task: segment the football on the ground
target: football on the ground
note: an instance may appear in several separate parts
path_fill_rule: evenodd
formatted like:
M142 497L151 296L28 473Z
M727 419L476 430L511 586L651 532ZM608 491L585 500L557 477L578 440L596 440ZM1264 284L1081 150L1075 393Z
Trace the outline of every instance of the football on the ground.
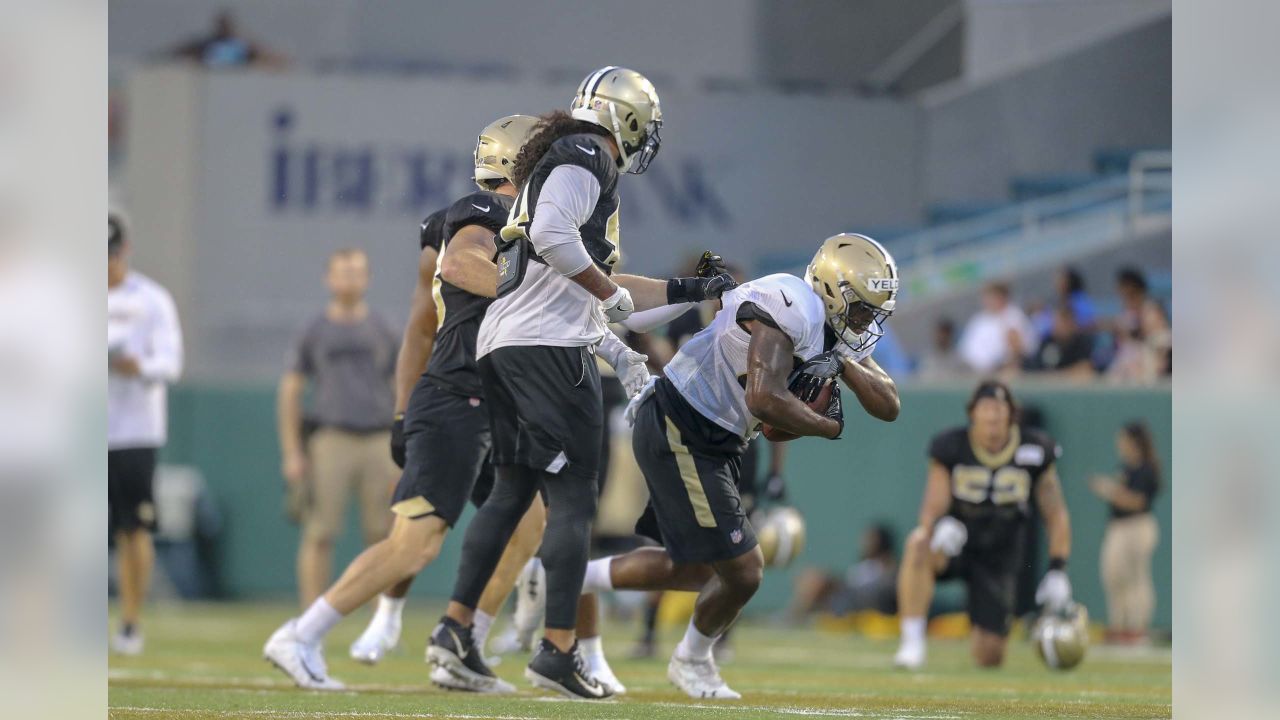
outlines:
M820 414L826 412L833 390L834 378L825 382L813 401L807 403L810 408ZM772 442L785 442L793 440L801 436L763 423L762 428L762 433L766 439Z

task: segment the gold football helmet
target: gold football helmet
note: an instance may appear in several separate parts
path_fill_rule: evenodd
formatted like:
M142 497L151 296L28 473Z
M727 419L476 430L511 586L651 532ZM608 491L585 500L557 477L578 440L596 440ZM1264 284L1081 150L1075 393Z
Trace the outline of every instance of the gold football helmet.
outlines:
M828 325L841 341L857 352L870 348L883 336L885 322L895 309L899 280L896 263L882 245L864 234L842 233L825 240L807 268L806 277L815 292L823 301Z
M660 145L659 131L662 125L662 115L658 96L652 83L642 75L632 70L608 65L592 73L583 80L571 105L571 117L601 126L610 132L619 149L618 168L636 174L643 173L658 152Z
M1084 606L1074 603L1059 612L1047 612L1037 619L1032 629L1031 635L1037 654L1051 669L1064 670L1073 668L1083 661L1088 644L1088 614Z
M806 527L803 517L799 511L792 507L781 506L773 508L766 512L763 519L758 524L759 529L757 535L759 544L765 560L766 567L786 568L804 549L806 534Z
M490 124L483 129L477 140L474 156L474 181L481 190L493 190L504 182L511 182L516 158L538 121L537 117L522 115L510 115L502 118Z

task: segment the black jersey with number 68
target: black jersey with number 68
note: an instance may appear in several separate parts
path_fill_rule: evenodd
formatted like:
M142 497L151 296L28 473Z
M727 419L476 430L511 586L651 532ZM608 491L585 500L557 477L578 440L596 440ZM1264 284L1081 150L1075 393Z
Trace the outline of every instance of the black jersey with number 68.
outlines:
M950 475L952 501L949 514L963 522L968 532L967 550L1000 550L1013 547L1022 540L1024 526L1030 517L1035 488L1045 473L1055 462L1061 451L1051 437L1042 431L1014 426L1007 446L994 454L973 443L967 427L954 428L935 435L929 446L929 457L945 467Z

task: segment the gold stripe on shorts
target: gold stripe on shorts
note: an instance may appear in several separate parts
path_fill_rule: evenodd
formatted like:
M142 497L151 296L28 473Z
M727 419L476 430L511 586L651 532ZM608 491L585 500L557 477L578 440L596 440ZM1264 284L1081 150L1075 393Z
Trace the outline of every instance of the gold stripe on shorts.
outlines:
M698 475L694 459L681 440L679 431L670 418L665 418L668 443L673 452L698 524L702 527L713 528L717 525Z
M395 514L409 518L418 518L429 514L435 511L434 507L424 496L417 496L394 503L391 507L391 511Z

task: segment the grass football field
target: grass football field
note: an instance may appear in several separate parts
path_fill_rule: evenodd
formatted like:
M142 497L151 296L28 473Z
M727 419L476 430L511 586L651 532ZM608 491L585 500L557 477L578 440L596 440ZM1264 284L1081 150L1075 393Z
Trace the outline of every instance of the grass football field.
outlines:
M292 612L289 606L240 603L158 606L146 616L147 650L137 658L112 657L109 663L109 719L335 718L500 718L505 720L601 718L708 719L823 717L959 720L985 718L1171 718L1171 668L1168 650L1116 650L1094 646L1084 664L1070 673L1053 673L1044 668L1024 641L1014 641L1005 669L990 672L971 667L963 641L933 641L927 671L913 674L893 670L889 663L897 641L874 641L809 629L793 630L746 622L736 631L736 658L722 669L727 681L745 696L740 702L693 701L674 690L665 679L665 655L679 638L675 629L662 637L661 659L632 661L624 658L635 626L613 623L605 643L615 670L630 692L617 701L598 703L564 701L529 688L522 676L524 656L509 656L496 672L522 689L517 696L489 697L447 692L429 685L422 655L424 639L438 616L436 610L410 601L401 649L375 668L349 661L345 650L369 616L363 611L344 622L329 638L327 653L331 674L349 684L349 691L333 694L298 690L261 659L261 646L272 630Z

